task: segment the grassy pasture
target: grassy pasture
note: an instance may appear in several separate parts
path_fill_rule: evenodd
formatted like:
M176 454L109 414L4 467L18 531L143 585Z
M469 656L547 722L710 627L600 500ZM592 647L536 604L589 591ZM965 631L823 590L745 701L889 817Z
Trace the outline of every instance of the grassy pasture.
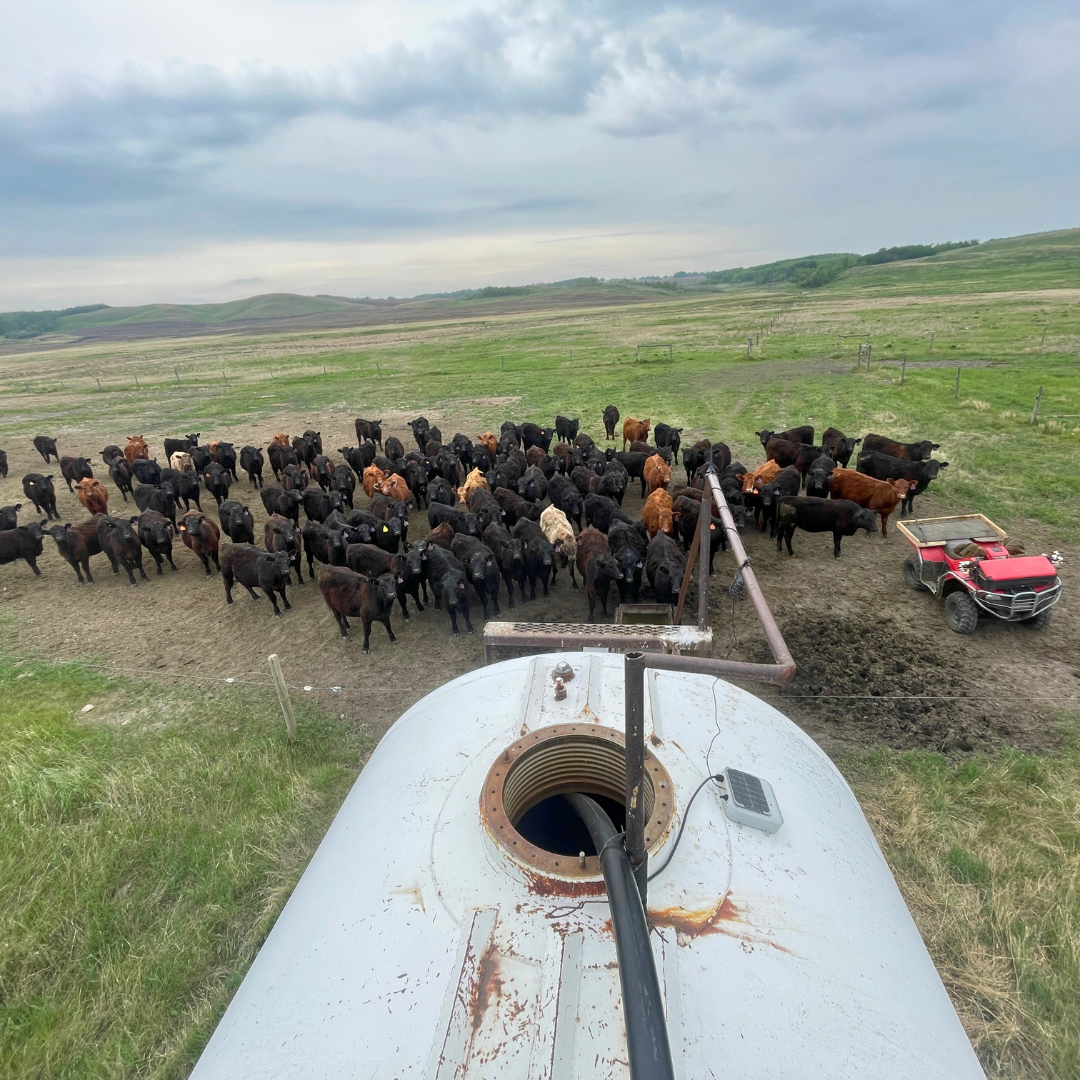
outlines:
M86 448L144 431L151 440L192 430L223 437L240 420L264 423L268 439L281 416L330 411L367 416L420 412L494 425L509 416L549 423L563 411L596 433L603 405L685 426L687 436L723 436L749 465L763 458L754 430L804 423L938 440L950 465L934 489L949 506L977 510L1073 555L1080 519L1080 233L990 243L905 264L860 267L817 292L738 288L677 294L646 305L471 316L468 303L453 303L427 322L370 329L98 343L0 356L0 448L45 432ZM254 687L196 691L104 675L94 668L0 659L0 1074L23 1077L185 1076L371 746L368 734L311 708L301 716L301 740L287 747L273 697ZM1008 750L952 760L926 752L842 751L837 761L852 782L987 1070L993 1077L1080 1077L1080 716L1063 716L1064 749L1040 758ZM871 371L855 370L857 345L870 335ZM1028 423L1038 387L1044 387L1039 422ZM769 326L747 358L746 339Z

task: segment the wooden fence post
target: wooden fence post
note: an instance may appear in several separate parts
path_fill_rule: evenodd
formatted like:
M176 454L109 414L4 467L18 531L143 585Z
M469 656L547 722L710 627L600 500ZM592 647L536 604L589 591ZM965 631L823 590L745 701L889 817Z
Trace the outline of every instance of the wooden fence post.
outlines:
M931 332L930 339L927 351L928 355L932 350L935 336L936 332Z
M278 654L271 654L268 658L268 663L285 720L289 740L295 739L297 732L296 721L287 685L284 678L279 659Z
M900 382L901 386L904 383L906 370L906 355L902 357L901 374Z
M138 379L137 374L135 374L135 380L137 388L141 388Z
M96 379L99 391L101 390L100 377Z
M752 353L753 342L752 337L748 337L747 342L746 354L748 359Z
M1044 344L1047 331L1047 327L1044 326L1040 342L1040 351Z
M176 367L174 367L174 372L176 379L176 380L179 384L179 376L178 371Z
M1040 385L1038 390L1033 409L1031 414L1030 423L1035 424L1044 387Z
M955 384L954 389L954 399L958 398L959 389L960 387L961 367L959 364L957 367Z

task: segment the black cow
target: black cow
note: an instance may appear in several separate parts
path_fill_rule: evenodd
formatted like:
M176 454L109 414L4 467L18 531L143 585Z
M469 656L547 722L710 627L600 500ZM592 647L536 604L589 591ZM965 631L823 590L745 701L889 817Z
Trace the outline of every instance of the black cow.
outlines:
M210 561L211 559L220 572L219 551L220 530L218 525L199 511L189 511L181 518L179 529L184 545L196 554L203 566L207 577L211 577Z
M23 504L20 503L0 508L0 531L5 531L14 529L18 527L17 515Z
M614 521L620 521L633 525L633 521L613 499L597 494L588 494L584 500L584 512L586 524L593 526L606 535Z
M380 519L368 511L352 510L347 516L347 523L351 529L355 530L355 539L351 542L373 543L384 551L392 554L397 553L402 537L402 523L399 517L394 516L388 519ZM332 523L335 515L332 515L329 523Z
M138 569L140 575L144 581L148 580L142 565L142 545L130 520L111 517L103 515L98 524L98 537L100 547L109 560L113 573L117 574L121 565L126 572L131 586L137 585L133 570Z
M488 619L488 601L491 600L496 616L500 613L498 601L498 590L500 575L500 569L494 552L477 537L456 533L451 542L451 552L464 567L467 579L472 586L481 602L485 619Z
M134 475L130 465L121 453L119 456L110 457L105 459L112 480L126 502L129 494L133 494L133 481Z
M303 493L302 499L305 515L309 521L325 522L333 510L342 510L343 502L340 493L336 491L326 492L317 487L308 487Z
M369 441L365 441L358 447L345 447L339 448L339 452L357 475L361 476L365 468L369 467L374 461L377 452L375 444Z
M289 580L290 570L289 555L284 552L271 553L245 543L232 545L221 561L221 572L225 590L227 604L233 604L232 589L235 581L246 588L253 600L258 600L254 587L261 588L271 601L275 616L281 618L282 612L278 606L275 594L280 594L285 610L292 610L286 596L286 586Z
M555 476L549 481L548 494L551 504L562 511L570 521L574 523L580 532L582 525L582 517L584 510L584 500L573 484L566 478L562 476Z
M543 472L535 466L530 466L518 481L518 493L529 502L541 502L546 498L548 489L548 482Z
M797 467L789 466L780 470L774 477L772 481L762 484L759 495L762 518L760 524L762 530L768 525L770 538L776 535L778 505L781 499L791 496L798 496L801 486L801 476Z
M212 459L208 445L191 448L190 454L192 461L192 466L196 472L201 474L210 463Z
M494 553L507 590L509 607L514 608L513 582L517 580L523 602L527 577L521 540L511 536L508 530L500 524L488 525L483 534L483 541Z
M96 515L91 518L83 521L74 526L68 524L53 527L48 531L56 543L58 551L75 571L80 584L93 582L88 560L93 555L102 553L98 534L98 526L103 515ZM85 582L83 575L85 570Z
M521 496L517 492L505 487L496 487L492 494L505 514L505 524L511 529L518 521L527 520L538 522L542 511L538 502L530 502Z
M313 563L316 559L323 564L341 566L346 565L345 552L347 547L344 531L318 522L307 521L302 528L301 533L310 576L314 577Z
M6 451L0 449L0 477L7 477L8 473L8 459Z
M620 568L620 576L617 583L621 602L625 602L628 592L635 603L639 600L641 580L647 554L647 540L636 526L615 520L607 533L610 556L615 559Z
M804 425L781 431L763 430L755 433L759 438L763 447L767 447L768 442L773 438L799 443L800 442L809 445L813 443L815 428L811 425Z
M346 564L348 568L370 579L374 580L385 574L393 575L396 587L396 594L404 620L411 621L407 603L408 595L412 594L418 610L423 612L424 608L419 598L422 577L418 552L415 558L417 568L415 576L410 572L407 554L390 554L369 543L348 544L346 551Z
M165 459L170 462L174 453L191 453L198 445L198 441L201 433L193 433L181 438L165 438L163 442Z
M913 514L913 501L915 496L925 491L931 481L938 477L940 469L947 467L949 463L932 459L924 461L911 461L895 458L881 453L864 451L858 455L856 470L879 480L904 479L914 484L908 491L902 505L902 514Z
M134 501L140 511L152 510L157 512L172 521L175 528L176 501L174 489L171 483L165 482L159 487L149 484L140 484L134 491Z
M306 468L296 465L288 465L282 470L281 485L285 490L295 490L302 493L309 486L310 476Z
M430 481L427 492L429 510L432 504L439 504L452 507L458 502L455 490L451 484L439 475Z
M44 529L48 520L44 522L32 522L22 526L0 532L0 564L11 563L21 558L28 563L36 576L41 576L35 559L42 554Z
M427 510L427 517L431 530L445 522L453 528L454 532L474 536L479 536L479 524L475 513L459 511L439 503L432 503Z
M433 544L427 544L426 549L427 575L432 588L436 610L445 607L450 617L453 635L458 635L457 614L462 613L469 634L474 632L471 620L466 571L459 560L448 550Z
M657 423L653 430L655 446L660 449L670 449L673 461L677 463L679 451L681 444L681 433L684 428L678 428L662 423Z
M161 481L161 468L155 460L136 458L130 464L133 475L142 484L158 485Z
M56 458L58 463L60 459L57 450L56 444L57 440L43 435L34 436L33 443L34 447L41 455L46 464L49 462L51 456Z
M812 464L806 476L806 495L812 497L827 498L830 490L830 477L835 467L836 463L833 458L827 455L821 455Z
M477 518L479 533L481 537L490 525L504 525L505 513L498 501L490 492L482 488L476 488L469 494L468 505L469 511L476 514Z
M570 419L562 415L556 415L555 430L558 439L567 443L572 443L578 433L580 426L579 418Z
M546 453L549 449L552 439L556 433L550 428L544 428L531 423L521 425L521 435L523 448L527 450L532 446L540 446Z
M323 567L319 573L318 584L324 600L337 621L342 638L349 638L349 618L360 618L364 629L363 652L369 653L371 623L378 621L385 626L390 644L396 644L397 639L393 633L390 618L396 594L396 583L393 575L387 574L373 580L356 573L346 567Z
M221 529L230 539L234 544L241 543L254 544L254 521L250 510L237 501L224 499L218 508L218 515Z
M190 509L192 501L201 511L201 493L198 473L192 469L188 469L178 475L176 482L176 498L184 501L185 511Z
M261 500L268 515L277 514L292 520L298 526L302 494L298 491L286 491L275 485L269 485L262 488L259 493Z
M673 517L677 533L683 542L684 548L688 551L699 528L701 504L701 499L690 495L677 495L673 502ZM726 535L721 518L712 514L710 521L709 574L714 573L714 558L717 550L727 550Z
M822 446L829 450L834 461L846 468L856 446L863 441L862 438L848 438L838 429L830 426L823 434L821 438Z
M342 505L353 509L353 500L356 487L356 478L352 469L346 464L339 464L334 467L331 483L332 491L339 495Z
M937 444L929 440L924 440L914 443L903 443L879 435L869 434L864 438L862 453L878 453L908 461L925 461L930 460L933 452L941 447Z
M264 462L262 449L246 444L240 451L240 465L246 473L252 486L257 489L262 487L263 483L262 473Z
M791 540L796 528L811 532L832 532L834 540L834 558L841 558L841 537L852 536L860 527L870 534L877 531L877 517L875 512L848 500L837 500L795 496L780 499L777 532L777 550L781 551L785 542L789 555L793 555Z
M513 535L521 541L526 573L530 583L530 600L536 600L535 592L537 579L541 581L545 598L549 595L548 583L553 571L554 551L537 522L527 519L518 520L513 530Z
M267 447L267 456L275 476L279 482L285 469L289 466L296 466L299 462L296 454L291 447L280 443L271 442ZM205 468L205 465L201 466L192 453L193 461L197 469ZM209 465L209 460L205 463Z
M295 523L287 518L277 514L271 514L264 524L264 547L269 552L283 552L288 556L290 567L296 570L298 585L303 585L301 558L301 534Z
M46 476L34 473L28 473L23 478L22 485L25 496L34 504L35 509L38 513L46 512L48 520L60 520L60 516L57 511L55 492L52 475Z
M685 570L685 559L676 542L662 532L657 532L648 544L646 560L646 573L653 591L654 599L659 603L675 605Z
M60 459L61 474L67 485L69 492L73 491L72 485L85 478L93 480L94 476L88 459L84 457L77 457L65 456Z
M162 514L154 510L146 510L139 516L131 519L132 524L136 527L139 540L154 560L158 577L163 575L162 563L167 560L174 573L178 569L173 561L172 548L174 533L174 523Z
M380 450L384 450L381 425L383 420L366 420L358 417L355 421L355 427L358 443L362 444L365 440L369 440L373 443L377 444Z
M603 412L603 420L607 441L614 441L616 437L615 435L616 427L620 419L620 414L618 408L613 405L607 405Z
M644 467L649 455L643 452L629 451L614 451L609 449L606 455L609 461L616 461L626 470L628 479L639 479L641 486L641 496L644 500L646 494L646 483L644 477Z
M422 415L409 422L410 427L419 450L423 453L429 440L429 433L430 427L427 419Z

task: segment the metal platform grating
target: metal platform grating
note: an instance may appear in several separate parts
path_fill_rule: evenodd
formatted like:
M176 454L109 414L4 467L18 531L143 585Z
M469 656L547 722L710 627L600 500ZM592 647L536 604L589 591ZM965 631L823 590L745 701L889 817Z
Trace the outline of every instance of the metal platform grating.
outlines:
M712 631L688 626L532 623L488 622L483 633L485 660L490 662L495 648L541 651L564 651L585 648L606 648L614 651L637 650L659 651L669 653L710 655L712 643Z

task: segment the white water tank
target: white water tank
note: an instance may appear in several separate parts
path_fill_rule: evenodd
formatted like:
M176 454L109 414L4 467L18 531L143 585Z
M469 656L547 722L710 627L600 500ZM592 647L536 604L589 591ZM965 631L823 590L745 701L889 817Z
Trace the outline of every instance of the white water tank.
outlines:
M582 860L554 793L569 786L619 801L624 700L622 656L581 652L520 658L474 671L428 695L398 720L379 745L341 809L192 1073L195 1080L315 1077L384 1080L582 1080L629 1077L618 967L607 904L595 857ZM709 774L734 769L762 779L783 824L773 833L730 820L718 785L710 782L696 799L673 860L648 888L654 950L677 1078L688 1080L711 1077L964 1080L984 1075L855 798L829 758L796 725L759 699L720 679L647 670L645 703L650 869L663 865L686 811L688 797ZM562 660L574 669L563 700L556 700L552 670Z

